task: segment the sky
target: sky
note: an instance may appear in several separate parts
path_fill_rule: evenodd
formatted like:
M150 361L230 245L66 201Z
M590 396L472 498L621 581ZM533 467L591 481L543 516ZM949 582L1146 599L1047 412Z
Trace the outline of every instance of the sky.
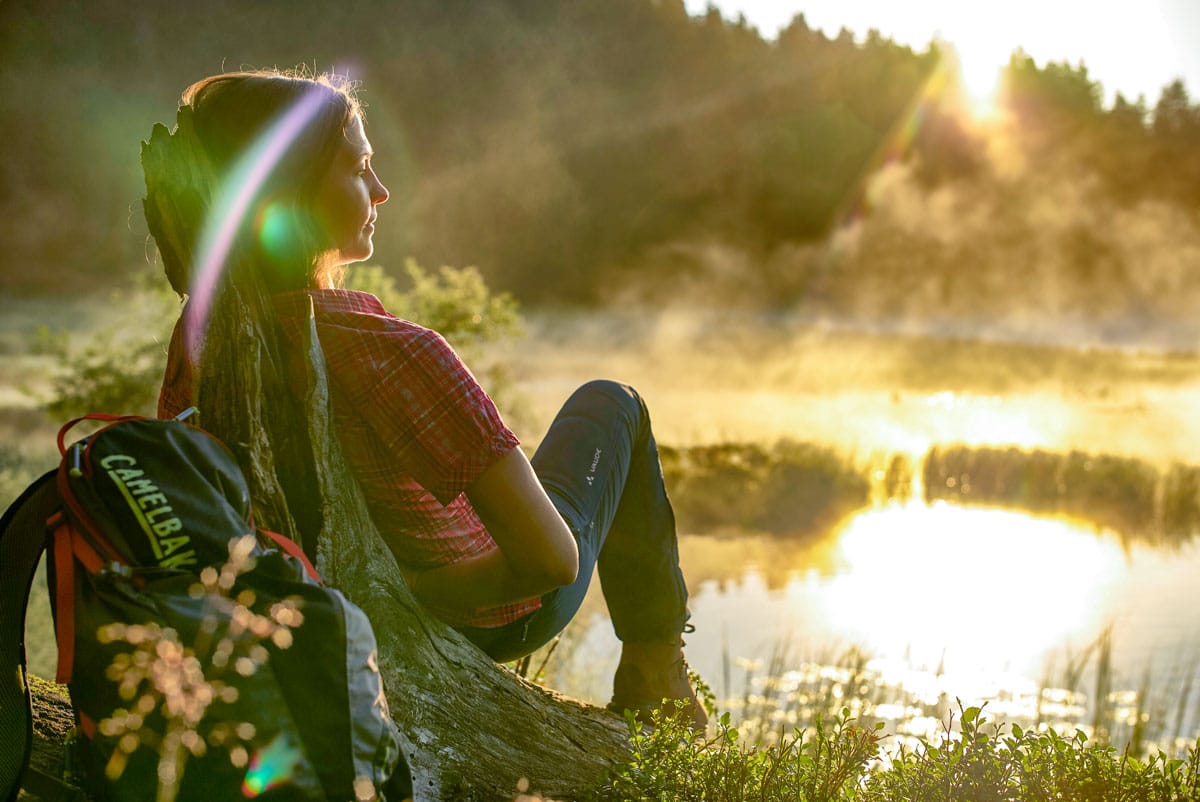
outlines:
M922 50L934 36L956 45L967 85L979 93L988 89L1014 49L1021 48L1042 67L1049 61L1086 64L1091 78L1102 84L1108 104L1119 90L1130 101L1143 94L1151 109L1164 86L1176 78L1183 78L1193 101L1200 99L1200 0L1010 0L986 3L965 0L706 0L684 0L690 13L701 14L711 2L728 19L740 13L767 38L772 38L800 12L811 26L833 36L844 26L861 38L871 27L897 41Z

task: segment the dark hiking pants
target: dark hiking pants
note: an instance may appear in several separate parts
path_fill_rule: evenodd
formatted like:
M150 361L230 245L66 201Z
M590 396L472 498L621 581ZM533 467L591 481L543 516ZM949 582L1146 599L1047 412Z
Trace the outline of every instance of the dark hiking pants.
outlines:
M574 535L579 549L579 572L575 582L543 595L540 609L498 628L459 627L459 631L497 661L511 661L534 651L560 633L580 608L596 565L614 629L620 641L676 641L688 620L687 592L679 564L674 516L664 485L659 457L645 403L632 387L600 379L583 385L571 395L556 417L531 462L548 495Z

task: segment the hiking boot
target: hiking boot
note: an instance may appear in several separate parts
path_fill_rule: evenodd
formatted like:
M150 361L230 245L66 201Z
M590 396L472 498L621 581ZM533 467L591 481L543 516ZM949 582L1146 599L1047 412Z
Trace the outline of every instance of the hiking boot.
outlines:
M709 717L698 699L687 674L687 665L682 652L682 643L640 643L630 642L623 645L621 658L614 676L612 700L606 708L619 714L631 709L644 726L652 725L652 713L659 709L666 715L679 718L697 734L703 734ZM677 709L675 700L682 700L686 703L681 709Z

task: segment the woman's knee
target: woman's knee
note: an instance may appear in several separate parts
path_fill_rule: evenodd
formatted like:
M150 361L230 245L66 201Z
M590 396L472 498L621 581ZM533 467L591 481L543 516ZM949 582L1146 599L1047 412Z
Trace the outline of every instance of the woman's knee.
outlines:
M635 389L624 383L609 379L594 379L584 383L577 388L574 394L582 395L600 394L620 399L626 398L639 399L638 394Z
M596 379L587 382L578 387L572 395L572 400L578 400L584 402L607 402L617 405L634 418L641 418L645 413L645 403L637 391L631 386L617 381L606 379Z
M605 379L595 379L578 386L563 409L573 407L581 412L585 411L593 416L606 410L609 415L614 411L627 422L631 433L636 436L649 422L648 412L641 396L633 387L617 381Z

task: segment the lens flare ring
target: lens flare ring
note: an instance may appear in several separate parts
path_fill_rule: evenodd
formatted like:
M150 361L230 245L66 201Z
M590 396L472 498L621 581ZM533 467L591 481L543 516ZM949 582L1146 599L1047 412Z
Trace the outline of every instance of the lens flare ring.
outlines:
M253 202L268 177L291 145L317 113L324 101L323 92L315 86L267 128L236 162L221 181L199 237L189 301L185 311L185 329L188 334L188 352L197 357L219 282L224 272L237 232L250 212Z

